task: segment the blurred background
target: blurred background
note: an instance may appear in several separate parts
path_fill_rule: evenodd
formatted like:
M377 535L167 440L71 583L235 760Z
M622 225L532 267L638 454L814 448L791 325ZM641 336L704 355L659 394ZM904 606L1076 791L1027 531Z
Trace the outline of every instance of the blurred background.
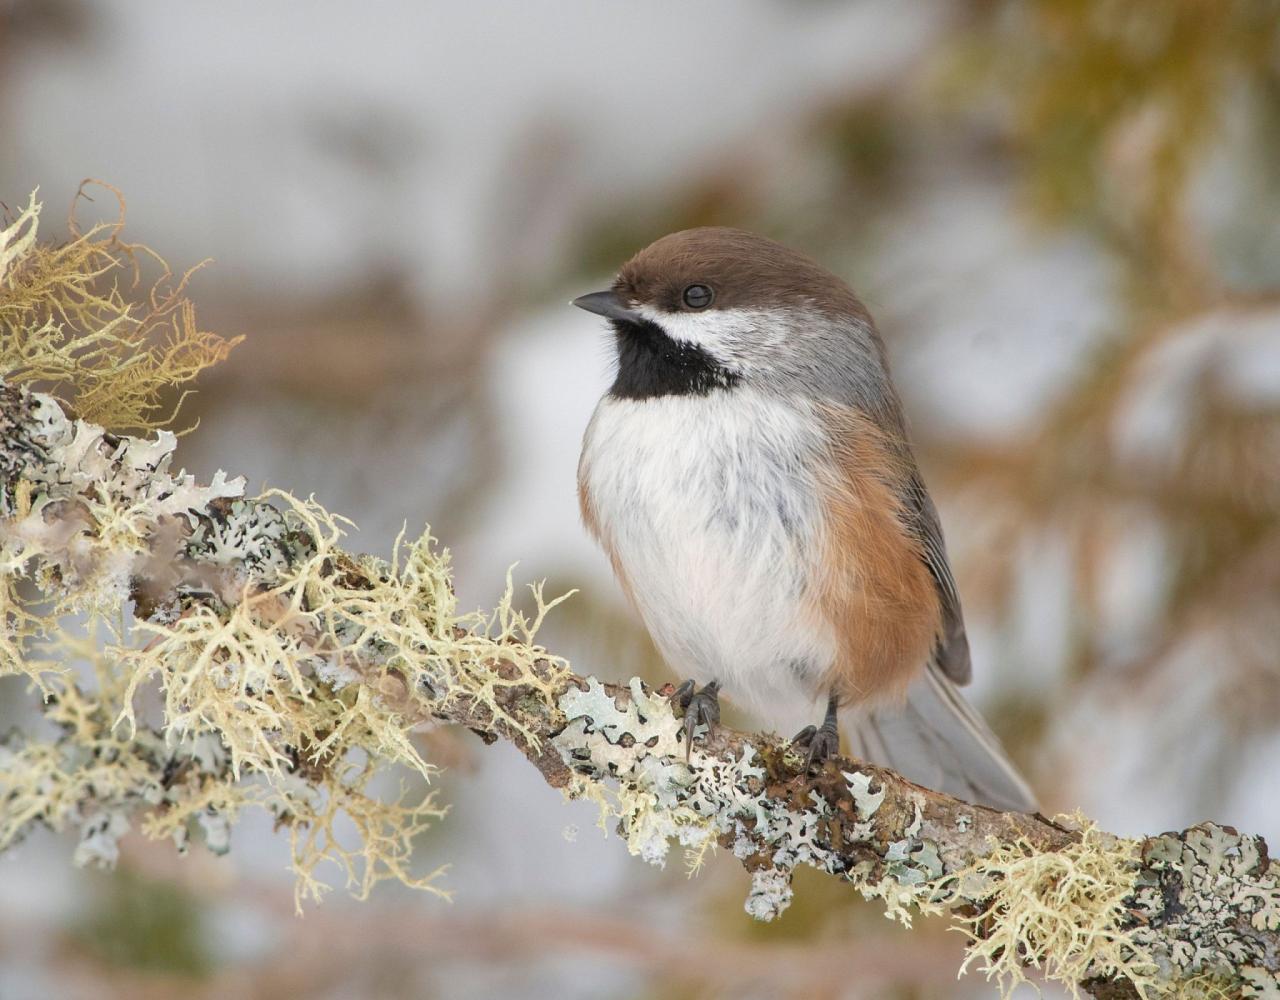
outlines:
M711 222L753 228L804 249L850 280L878 317L946 531L970 625L977 701L1052 811L1080 808L1117 834L1153 833L1209 818L1280 838L1280 4L1258 0L1105 0L623 3L207 2L0 0L0 200L15 207L39 184L48 238L87 175L115 183L129 197L129 235L159 249L177 269L214 257L192 284L203 327L248 340L201 382L179 458L203 478L219 467L320 500L358 522L350 547L387 556L400 525L429 523L453 552L463 606L492 606L507 570L580 593L555 613L544 639L584 673L668 677L578 521L574 472L582 428L610 378L609 344L598 319L565 304L602 284L628 255L667 231ZM796 903L776 925L755 925L741 909L748 877L723 853L696 875L647 867L596 827L594 807L566 804L511 750L445 731L424 736L454 810L418 847L424 871L448 860L452 904L384 885L366 905L339 894L295 919L287 846L264 819L241 822L226 859L131 838L113 875L72 870L68 841L36 836L0 859L0 998L175 997L989 997L996 991L976 976L954 981L963 940L930 921L907 933L835 881L799 874ZM34 704L19 684L0 685L0 727L23 722Z

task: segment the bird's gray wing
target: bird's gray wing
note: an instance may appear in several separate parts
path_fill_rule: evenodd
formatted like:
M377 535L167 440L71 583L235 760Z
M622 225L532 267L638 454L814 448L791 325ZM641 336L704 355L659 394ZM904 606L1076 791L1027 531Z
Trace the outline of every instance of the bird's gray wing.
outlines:
M904 703L865 710L851 721L851 750L861 758L890 768L917 783L971 802L1002 810L1033 812L1038 809L1035 796L1006 755L997 738L936 663L932 663L911 683Z
M905 505L909 528L921 543L924 560L935 582L942 608L942 632L935 654L935 661L948 679L961 686L971 680L972 672L969 650L957 588L950 567L937 511L918 472L914 468L906 488Z

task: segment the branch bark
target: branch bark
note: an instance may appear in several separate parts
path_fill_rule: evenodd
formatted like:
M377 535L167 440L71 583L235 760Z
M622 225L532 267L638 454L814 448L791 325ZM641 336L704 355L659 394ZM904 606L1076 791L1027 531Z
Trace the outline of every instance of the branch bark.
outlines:
M482 654L488 680L438 666L425 651L370 628L350 604L306 607L317 587L340 585L344 593L377 595L393 570L378 561L330 550L267 502L242 499L243 483L220 476L206 487L167 470L174 441L121 438L70 417L49 397L0 384L0 562L11 579L38 577L54 588L98 572L76 561L80 535L105 546L93 504L128 500L131 529L127 584L137 617L168 629L196 610L218 616L272 590L291 567L315 564L288 625L299 656L293 666L317 692L363 684L375 709L404 730L426 722L464 725L487 741L508 740L524 754L546 783L573 796L594 798L614 817L631 852L661 862L674 841L701 855L714 842L731 852L753 876L747 911L771 920L789 903L791 871L804 863L846 881L908 923L911 908L949 911L971 930L971 957L1010 982L1027 963L1099 997L1156 996L1178 989L1217 987L1227 995L1280 997L1280 865L1269 860L1264 840L1211 823L1133 841L1110 837L1086 823L990 810L915 785L891 771L854 759L837 758L806 775L800 757L774 735L721 730L695 743L687 764L680 726L664 696L636 680L620 686L570 672L559 661L505 637ZM4 617L9 628L23 613L11 590ZM263 627L287 627L279 607ZM359 631L359 645L341 646L338 638ZM212 539L253 539L230 547ZM91 786L80 810L93 808Z

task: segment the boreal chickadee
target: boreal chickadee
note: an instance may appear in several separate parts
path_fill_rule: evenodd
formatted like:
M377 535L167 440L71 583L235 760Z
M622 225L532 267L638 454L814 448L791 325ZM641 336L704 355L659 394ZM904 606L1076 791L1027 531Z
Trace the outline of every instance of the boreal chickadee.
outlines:
M866 309L845 283L807 257L771 240L731 228L699 228L667 235L625 263L611 289L582 296L572 304L608 318L616 342L617 374L587 427L578 469L583 521L610 557L614 571L666 661L686 681L676 692L686 714L688 740L698 723L719 721L719 687L774 726L795 717L815 718L826 698L825 719L797 735L813 766L838 751L840 714L846 716L855 753L924 785L997 809L1035 810L1034 798L983 721L958 693L972 672L963 619L935 508L918 472L880 338Z

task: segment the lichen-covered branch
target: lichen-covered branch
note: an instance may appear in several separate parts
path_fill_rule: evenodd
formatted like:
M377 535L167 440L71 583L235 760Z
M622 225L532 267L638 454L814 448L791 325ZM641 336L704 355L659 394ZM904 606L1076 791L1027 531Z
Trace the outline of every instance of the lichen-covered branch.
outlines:
M318 863L334 858L361 893L384 877L438 890L436 877L412 866L411 837L440 812L430 796L383 801L369 790L370 775L390 764L431 775L409 736L415 727L439 720L517 745L549 785L599 802L633 853L660 864L677 843L698 863L718 843L753 875L747 911L770 920L787 908L792 870L808 864L884 901L889 915L909 923L911 911L950 912L972 933L969 960L1010 985L1029 967L1100 996L1280 996L1280 870L1262 840L1211 824L1136 841L1114 838L1086 823L991 811L919 787L884 769L840 758L805 776L799 756L775 737L722 730L687 753L667 699L636 680L622 687L579 676L533 642L547 603L528 621L504 602L490 618L457 615L446 560L428 536L399 546L391 562L343 552L340 522L316 505L280 493L248 500L241 480L218 475L206 486L171 468L175 439L122 437L68 416L54 398L0 383L0 673L26 674L46 696L45 713L62 735L50 741L10 736L0 746L0 850L37 825L80 830L77 861L110 861L131 824L184 846L197 831L212 850L226 850L237 811L257 804L291 830L300 893L319 895ZM337 814L354 820L362 842L352 849L332 832Z

